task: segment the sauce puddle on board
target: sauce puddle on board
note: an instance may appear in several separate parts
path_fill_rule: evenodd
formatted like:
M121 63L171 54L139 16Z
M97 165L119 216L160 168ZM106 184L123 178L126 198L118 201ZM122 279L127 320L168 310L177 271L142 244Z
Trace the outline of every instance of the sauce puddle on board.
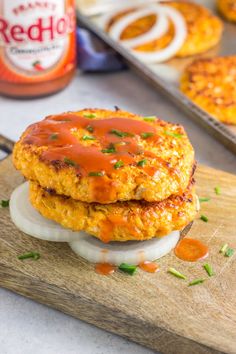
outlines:
M116 267L108 263L98 263L97 265L96 263L95 269L96 273L103 275L109 275L114 273L116 269Z
M209 248L199 240L188 238L183 238L177 245L174 250L176 257L177 257L182 260L190 262L195 262L199 260L203 259L207 257L209 253Z
M160 269L158 264L154 262L146 261L144 262L143 262L139 264L139 268L146 272L151 273L155 273L159 271Z

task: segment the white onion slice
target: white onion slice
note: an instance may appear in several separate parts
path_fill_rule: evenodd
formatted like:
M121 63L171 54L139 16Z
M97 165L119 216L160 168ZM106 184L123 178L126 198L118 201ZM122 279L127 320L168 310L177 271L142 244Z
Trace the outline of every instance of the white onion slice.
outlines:
M160 63L168 60L174 56L180 49L183 45L187 36L187 29L185 19L179 11L167 5L156 4L144 9L137 10L130 14L128 14L117 20L115 24L111 26L109 33L114 40L119 40L124 46L128 47L137 58L148 63ZM129 40L120 40L120 36L123 30L134 21L150 13L158 15L158 18L154 26L146 33ZM168 25L166 29L166 21L168 24L168 17L174 25L175 29L175 34L173 39L169 45L163 49L152 52L145 52L137 51L131 48L129 48L144 44L154 39L158 39L168 30ZM107 24L109 19L113 17L115 13L111 13L103 22ZM160 28L159 25L161 21Z
M14 224L23 232L31 236L44 240L58 242L67 242L77 240L81 237L79 232L74 232L68 229L63 228L62 226L53 221L47 219L42 216L34 209L29 200L29 184L30 183L26 182L15 189L11 196L10 201L10 212L11 218Z
M99 240L81 231L81 237L79 241L70 242L69 245L76 254L93 263L108 263L116 265L120 265L122 263L126 263L134 265L137 265L145 261L153 261L162 257L169 253L176 245L180 236L180 231L175 231L164 237L143 241L114 242L112 242L106 245Z
M155 62L156 63L160 63L164 61L168 60L174 56L180 49L183 45L187 36L187 29L185 20L179 12L173 8L166 6L160 5L162 6L158 6L161 12L165 13L172 21L175 27L175 35L173 39L169 45L163 49L155 52L144 52L132 51L136 56L139 59L146 62L151 63Z
M137 20L144 17L155 14L158 17L155 23L152 27L148 32L134 38L130 39L122 40L122 44L128 48L131 48L142 44L159 38L166 33L169 27L169 22L164 12L160 11L157 6L149 6L148 8L144 8L128 14L121 18L116 22L111 27L109 31L110 36L115 40L119 41L122 33L124 29Z

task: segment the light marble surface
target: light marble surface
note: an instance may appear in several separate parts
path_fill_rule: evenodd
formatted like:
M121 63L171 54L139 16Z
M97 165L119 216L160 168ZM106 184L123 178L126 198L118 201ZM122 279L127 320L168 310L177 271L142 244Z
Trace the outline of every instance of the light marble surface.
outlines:
M202 163L231 172L236 174L236 161L235 156L207 134L204 130L189 120L187 116L164 97L154 92L151 87L129 71L112 74L78 75L68 88L56 95L41 99L21 101L0 97L0 133L14 140L18 138L25 127L47 115L64 111L75 110L86 107L92 107L111 108L116 105L123 109L146 115L156 114L161 118L184 125L195 148L197 160ZM149 354L154 353L149 350L121 338L98 329L73 318L0 288L0 354L59 354Z

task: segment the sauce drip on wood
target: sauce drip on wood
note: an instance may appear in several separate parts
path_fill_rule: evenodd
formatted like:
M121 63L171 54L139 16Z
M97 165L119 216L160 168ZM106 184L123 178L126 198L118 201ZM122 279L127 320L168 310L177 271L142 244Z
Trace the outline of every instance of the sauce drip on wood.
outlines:
M155 273L159 271L159 265L157 263L148 261L146 261L144 262L139 264L139 268L140 268L144 271L150 273Z
M108 263L98 263L97 265L96 263L95 269L96 273L103 275L109 275L114 273L116 269L116 267Z
M175 255L180 259L185 261L194 262L203 259L207 257L209 253L209 248L199 240L188 238L183 238L177 245L175 249Z

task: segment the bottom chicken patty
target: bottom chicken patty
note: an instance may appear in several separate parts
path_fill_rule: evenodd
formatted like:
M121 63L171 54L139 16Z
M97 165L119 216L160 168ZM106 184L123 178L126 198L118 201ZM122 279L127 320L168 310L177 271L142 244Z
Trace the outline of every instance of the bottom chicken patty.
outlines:
M161 237L166 235L175 230L181 230L192 221L195 217L197 210L198 201L193 184L190 184L184 195L172 196L160 202L133 201L121 202L110 204L88 203L83 202L64 196L58 195L52 190L43 188L35 182L30 182L30 201L34 208L47 218L56 221L64 227L69 228L75 231L84 231L99 239L104 242L116 241L147 240L156 237Z

